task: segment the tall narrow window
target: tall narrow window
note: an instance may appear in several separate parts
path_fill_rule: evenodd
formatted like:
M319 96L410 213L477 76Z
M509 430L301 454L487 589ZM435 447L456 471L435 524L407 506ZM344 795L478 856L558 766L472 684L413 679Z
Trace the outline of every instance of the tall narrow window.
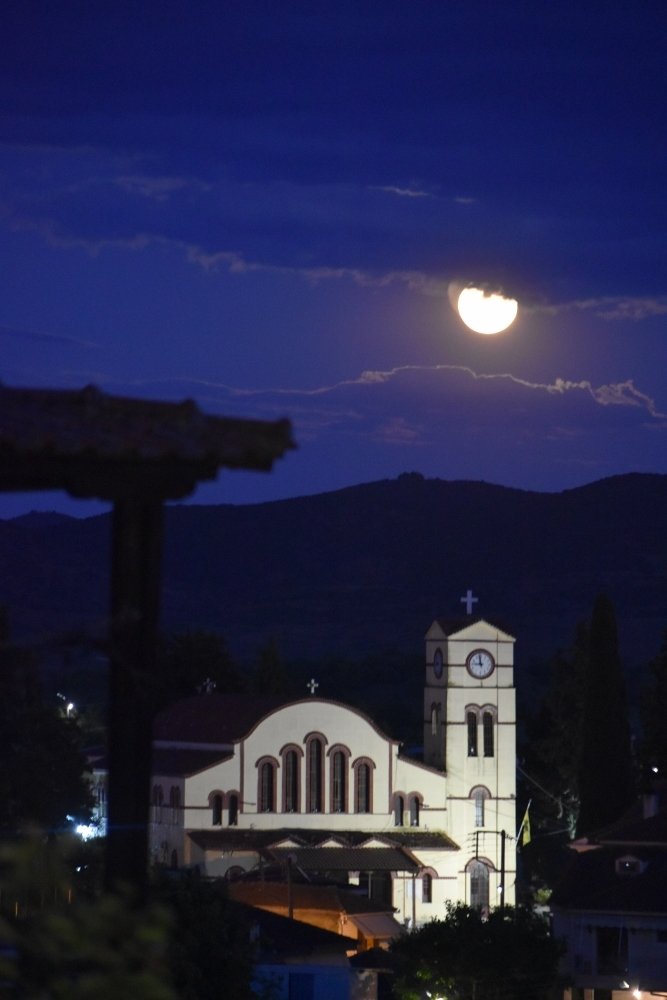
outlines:
M398 795L395 797L394 808L394 826L404 826L404 817L405 801L402 795Z
M485 802L489 797L489 793L487 789L478 787L471 791L471 797L474 803L475 823L476 828L485 826Z
M429 873L425 873L422 877L422 903L432 903L432 875Z
M347 811L347 762L346 755L341 751L335 751L332 756L332 809L334 812L343 813Z
M468 866L468 872L470 883L470 905L473 909L482 910L488 910L489 902L489 869L487 865L478 860L473 860Z
M473 757L477 756L478 749L477 724L477 714L473 711L467 711L467 732L468 754L469 757Z
M211 824L218 826L222 824L223 800L222 794L217 793L210 796L211 816Z
M483 713L483 748L485 757L494 757L494 718L491 712L487 711Z
M299 812L299 759L296 750L289 750L285 753L284 760L284 812Z
M418 796L412 796L410 799L410 825L418 828L419 824L420 804Z
M153 816L154 822L161 823L162 819L163 791L161 785L155 785L153 788Z
M437 735L438 727L439 706L434 703L431 707L431 735Z
M238 824L239 796L235 793L229 794L228 805L228 822L229 826L235 826Z
M259 789L258 804L260 812L275 812L275 765L270 761L265 761L260 765L259 772Z
M313 737L308 741L307 750L307 811L312 812L321 812L323 808L323 777L322 773L323 751L323 743L319 737Z
M356 780L355 811L358 813L369 813L371 810L371 771L369 763L361 762L356 769Z

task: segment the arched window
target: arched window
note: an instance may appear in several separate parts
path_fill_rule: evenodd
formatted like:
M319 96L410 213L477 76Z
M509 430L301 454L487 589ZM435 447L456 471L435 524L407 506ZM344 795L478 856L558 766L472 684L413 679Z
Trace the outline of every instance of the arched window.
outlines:
M284 812L298 812L300 809L300 792L299 756L295 749L289 749L284 753L283 760L283 764L284 796L283 800L284 804L283 809Z
M323 739L317 736L308 737L306 748L306 766L307 800L306 807L308 812L315 813L323 811Z
M409 808L410 806L410 826L415 827L419 827L420 809L420 801L418 796L415 795L410 798Z
M211 809L211 825L218 826L222 825L223 801L223 795L220 793L214 793L209 796L209 802Z
M489 711L485 711L482 718L483 726L483 743L484 757L494 757L494 719L493 714Z
M180 789L176 786L172 786L170 790L171 823L176 824L179 822L180 814Z
M404 797L396 794L394 802L394 825L399 827L404 825L404 816L405 802Z
M153 818L154 822L158 823L162 822L163 789L161 785L155 785L153 788L152 798L153 812Z
M470 798L474 801L475 817L475 827L483 827L485 824L485 801L490 798L489 790L481 786L477 786L470 791Z
M372 810L372 771L371 764L365 761L360 761L355 766L355 813L370 813Z
M477 859L470 862L467 867L467 871L469 879L469 896L471 908L481 910L488 911L489 905L489 866L483 862Z
M422 880L422 903L432 903L432 886L433 882L431 873L423 873Z
M476 757L478 753L478 738L477 731L478 725L477 712L469 710L466 716L467 728L468 757Z
M238 823L239 801L239 796L235 793L230 793L228 801L228 822L229 826L236 826Z
M440 706L435 703L433 703L431 707L431 735L436 736L438 732L438 728L440 712Z
M258 812L275 812L275 788L276 762L272 760L265 760L259 763L258 772Z
M332 773L331 777L332 785L332 812L343 813L347 812L347 755L341 750L335 750L332 755L331 760L331 765Z

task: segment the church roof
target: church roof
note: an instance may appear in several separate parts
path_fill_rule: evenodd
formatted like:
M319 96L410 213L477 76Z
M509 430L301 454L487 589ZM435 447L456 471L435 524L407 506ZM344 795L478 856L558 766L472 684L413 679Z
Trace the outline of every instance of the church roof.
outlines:
M309 847L324 851L337 848L319 846L333 839L340 848L358 848L362 850L373 850L361 846L372 838L374 842L380 841L388 847L401 847L411 852L421 849L458 850L457 845L443 832L414 827L407 829L397 828L390 831L333 830L317 829L289 828L260 830L256 829L227 828L215 830L196 830L188 831L189 838L203 850L235 850L261 851L274 848L290 851L295 848L283 848L283 842L287 840L300 849Z
M421 866L403 847L359 847L298 847L268 848L264 853L270 858L286 864L291 857L296 866L304 870L316 872L351 871L381 871L388 872L397 871L418 872Z
M243 739L264 717L280 709L299 704L307 705L318 701L337 706L362 718L381 736L394 744L398 742L383 732L373 720L362 710L339 701L309 696L291 701L275 696L258 696L239 693L235 694L224 694L212 692L194 695L168 706L157 715L153 727L153 737L156 744L162 747L179 744L191 746L206 745L210 748L231 748L234 742Z
M486 616L476 615L466 615L468 616L450 617L440 617L435 620L442 630L447 636L452 636L474 625L484 623L504 633L509 637L513 637L509 627L498 617L494 616L490 618Z
M170 747L166 748L157 747L153 749L152 762L152 775L165 775L186 777L198 773L215 764L230 758L234 754L218 749L206 749Z
M195 695L170 705L159 713L154 722L154 740L160 743L180 743L230 746L236 740L243 738L256 723L268 713L284 704L284 699L270 696L259 697L242 694L222 694L213 692L208 694Z

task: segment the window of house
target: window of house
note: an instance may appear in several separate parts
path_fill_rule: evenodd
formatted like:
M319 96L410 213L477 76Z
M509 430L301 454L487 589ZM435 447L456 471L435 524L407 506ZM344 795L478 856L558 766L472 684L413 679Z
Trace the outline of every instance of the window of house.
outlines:
M289 973L288 996L287 1000L315 1000L315 977L313 973L291 972Z
M397 795L394 802L394 825L399 827L404 825L404 817L405 801L403 796Z
M239 798L236 793L229 794L228 805L228 822L229 826L235 826L238 824Z
M422 903L432 903L432 875L429 873L425 873L422 877Z
M472 860L468 866L469 890L470 905L473 909L482 910L488 910L489 904L489 869L487 865L481 861L477 860Z
M356 770L355 811L358 813L367 813L371 812L371 769L368 763L362 762L357 765Z
M596 962L598 975L622 975L627 971L628 961L628 935L626 927L615 927L599 927L595 928L596 946Z
M299 794L299 758L296 750L290 749L284 754L284 812L298 812L300 809Z
M260 812L275 812L275 764L271 761L264 761L259 768L259 783L258 808Z
M332 811L340 813L347 812L347 759L345 754L341 751L335 751L332 756Z
M210 797L211 813L212 811L211 820L212 825L217 826L222 825L223 801L223 796L219 793L215 793Z
M420 802L418 796L412 796L410 799L410 825L414 827L419 827L420 807Z
M494 757L494 721L493 714L487 711L483 713L483 749L485 757Z
M473 757L477 756L478 750L478 737L477 733L478 723L476 711L468 711L466 716L467 722L467 733L468 755L469 757Z
M307 811L312 812L321 812L323 808L323 740L318 737L313 737L308 740L307 749Z
M440 712L440 706L434 703L431 707L431 735L436 736L438 732Z

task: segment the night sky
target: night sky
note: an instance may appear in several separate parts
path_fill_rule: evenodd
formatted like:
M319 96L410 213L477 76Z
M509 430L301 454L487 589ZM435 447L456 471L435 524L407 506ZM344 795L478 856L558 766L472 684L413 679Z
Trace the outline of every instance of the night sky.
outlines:
M270 474L227 472L195 494L196 503L249 503L315 493L419 470L427 477L480 480L535 490L557 491L629 471L667 473L667 12L663 1L429 0L366 2L100 2L5 0L0 13L0 228L0 376L6 385L75 388L93 383L110 393L165 399L194 398L207 413L264 418L291 417L298 446ZM449 288L473 282L517 298L520 317L506 333L486 337L467 331L450 304ZM43 508L85 514L95 509L54 494L0 499L0 517Z

